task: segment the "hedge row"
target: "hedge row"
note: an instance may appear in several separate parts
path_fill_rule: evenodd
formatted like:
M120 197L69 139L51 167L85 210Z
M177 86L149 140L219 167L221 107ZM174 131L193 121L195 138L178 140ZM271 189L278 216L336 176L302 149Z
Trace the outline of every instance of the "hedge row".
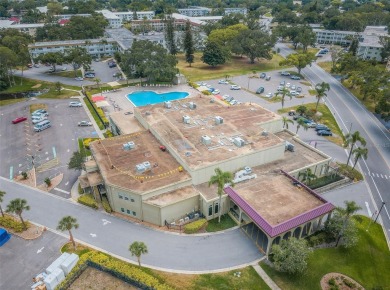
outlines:
M196 89L198 87L199 87L196 83L192 82L188 82L188 85Z
M91 208L98 209L98 204L94 198L92 194L85 194L83 195L82 195L78 198L78 202L84 205L91 207Z
M339 173L353 180L358 181L363 180L363 176L358 170L354 169L353 170L351 166L344 164L342 164L338 163L339 167Z
M203 227L207 224L207 220L203 218L185 225L184 228L184 232L188 234L192 234L197 232Z
M104 124L108 125L109 123L109 122L105 115L103 110L102 109L97 107L96 105L92 100L92 96L88 93L87 92L87 96L92 103L93 106L96 110L98 114L101 118L102 119Z
M66 290L76 278L85 270L86 266L91 266L99 270L109 273L118 278L134 285L142 289L171 290L172 288L167 285L163 284L157 279L151 275L145 272L140 268L129 264L120 260L99 252L92 251L81 256L77 264L67 276L66 279L57 286L56 290Z
M2 226L6 228L14 230L16 232L21 232L24 230L22 222L17 220L14 218L10 216L5 215L4 217L0 216L0 226ZM26 228L30 228L30 224L26 221L25 220Z
M104 208L107 213L112 213L112 209L106 197L103 197L102 200L102 204Z

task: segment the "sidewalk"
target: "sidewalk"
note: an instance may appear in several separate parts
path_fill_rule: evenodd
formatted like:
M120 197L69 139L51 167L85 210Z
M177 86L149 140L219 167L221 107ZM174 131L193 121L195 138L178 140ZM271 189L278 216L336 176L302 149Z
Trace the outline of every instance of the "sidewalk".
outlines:
M272 290L281 290L275 283L265 272L257 263L253 265L252 265L254 269L258 274L264 281Z
M97 124L87 106L85 102L84 101L84 97L81 92L79 92L80 96L77 97L83 105L84 109L88 116L91 122L92 123L95 130L100 139L105 139L104 134L103 136L103 131L99 129L98 125Z

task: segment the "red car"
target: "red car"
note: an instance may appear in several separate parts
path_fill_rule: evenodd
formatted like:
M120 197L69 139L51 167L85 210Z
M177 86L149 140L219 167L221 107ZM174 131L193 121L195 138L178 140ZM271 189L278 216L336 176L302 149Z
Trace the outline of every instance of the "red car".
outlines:
M15 119L11 122L14 124L16 124L27 120L27 118L25 117L19 117Z

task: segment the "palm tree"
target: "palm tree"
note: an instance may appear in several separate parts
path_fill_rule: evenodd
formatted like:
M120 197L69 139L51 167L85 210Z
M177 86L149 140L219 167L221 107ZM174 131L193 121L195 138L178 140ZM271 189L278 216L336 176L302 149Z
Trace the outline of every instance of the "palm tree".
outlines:
M354 169L359 159L362 158L365 160L367 160L368 152L368 148L357 147L357 148L353 150L354 158L355 161L352 169Z
M355 131L353 134L349 133L344 137L346 138L345 147L349 146L349 145L351 146L350 151L348 157L347 163L346 164L348 165L355 145L358 141L361 145L365 146L366 144L366 140L361 136L359 131Z
M79 226L78 222L77 224L77 219L71 216L64 216L59 222L57 228L57 230L62 231L68 231L69 233L69 238L72 243L75 250L76 250L76 244L73 237L71 230L73 229L77 229Z
M340 232L335 245L337 247L341 238L342 237L348 222L352 215L362 208L361 207L357 205L355 201L344 201L345 205L345 208L337 207L336 209L340 214L343 218L344 222L343 221L343 226Z
M1 191L0 192L0 210L2 217L4 217L4 213L2 208L1 206L1 202L3 202L3 198L6 193L7 192Z
M306 132L308 129L308 125L305 123L303 118L299 118L297 121L297 128L296 133L297 135L298 131L300 128L302 126Z
M24 199L17 198L12 200L11 200L9 204L7 206L6 212L9 212L14 213L18 215L23 225L24 230L26 230L26 225L22 217L22 214L24 210L30 210L30 206L28 204L27 206L27 201Z
M221 168L216 168L215 171L216 174L210 178L209 183L208 182L209 187L213 184L217 184L217 192L219 196L219 217L218 222L220 222L221 218L222 206L221 201L222 203L222 198L223 190L225 186L225 184L230 183L231 186L234 186L232 173L230 172L225 172L220 169Z
M136 256L138 261L139 266L141 266L141 263L140 258L142 254L147 254L148 252L147 246L142 242L134 241L129 247L129 251L130 251L132 256Z
M283 110L285 99L285 98L287 95L290 99L291 101L292 97L289 90L288 89L284 87L281 91L279 91L274 95L276 96L281 95L281 100L282 108Z
M328 83L322 82L323 83L319 83L315 86L316 94L317 101L315 110L317 111L320 100L324 97L327 96L326 91L329 91L330 89L330 85Z
M289 123L294 124L294 121L289 118L285 116L284 115L282 119L283 123L283 128L284 128L288 129L288 125Z
M99 89L100 87L100 82L101 82L100 78L94 78L93 80L96 84Z
M298 175L298 179L301 175L302 177L302 182L306 183L308 186L311 182L311 181L317 178L317 176L313 173L312 172L310 168L307 168L304 172L300 172Z

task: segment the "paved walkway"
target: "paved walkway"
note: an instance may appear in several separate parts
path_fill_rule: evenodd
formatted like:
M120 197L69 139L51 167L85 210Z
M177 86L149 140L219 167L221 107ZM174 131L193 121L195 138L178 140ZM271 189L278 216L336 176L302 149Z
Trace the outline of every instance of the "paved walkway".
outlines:
M266 273L257 263L253 265L254 270L255 270L258 274L264 281L272 290L281 290L275 283Z

